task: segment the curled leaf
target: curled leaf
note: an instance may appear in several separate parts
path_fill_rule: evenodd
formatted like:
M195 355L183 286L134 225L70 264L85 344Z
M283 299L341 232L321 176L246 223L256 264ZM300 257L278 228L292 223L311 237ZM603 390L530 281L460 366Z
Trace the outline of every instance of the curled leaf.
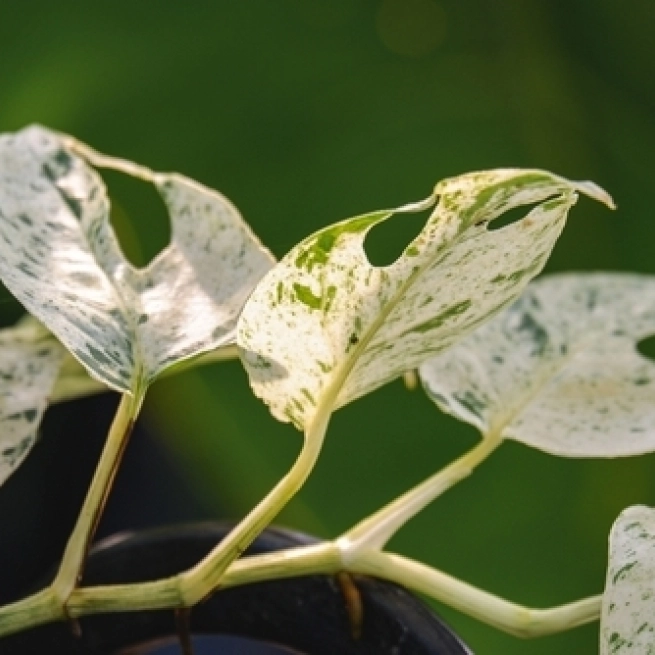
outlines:
M25 458L36 440L37 431L66 353L65 349L54 339L37 331L32 324L19 325L0 331L0 485L4 483Z
M655 363L639 354L635 344L655 332L655 277L614 273L550 275L532 283L519 300L463 340L452 349L424 363L419 371L428 395L445 411L477 427L484 434L496 431L509 438L556 455L575 457L609 457L639 454L655 450Z
M259 284L246 305L239 322L237 339L255 393L266 401L277 418L303 428L311 421L320 405L326 402L337 408L395 378L452 345L516 297L543 266L564 225L567 213L581 191L611 205L608 195L591 183L573 183L544 171L504 169L464 175L440 182L426 202L364 215L322 229L296 246ZM393 215L427 208L437 203L421 233L406 247L403 254L389 266L375 267L368 262L363 245L368 230ZM486 225L511 208L538 203L523 219L493 232Z
M655 510L642 506L634 506L623 511L612 528L610 536L609 562L605 592L603 596L601 615L601 638L600 655L646 655L655 653Z
M180 175L155 173L145 168L97 154L69 138L39 127L30 127L16 134L0 136L0 278L28 310L45 324L88 370L91 375L116 390L130 392L147 385L162 371L179 361L233 342L237 316L254 285L272 265L272 257L260 244L230 202L220 194ZM98 174L84 161L85 156L101 166L110 166L153 182L168 207L172 226L172 242L146 267L138 270L125 259L109 221L109 202L104 185Z

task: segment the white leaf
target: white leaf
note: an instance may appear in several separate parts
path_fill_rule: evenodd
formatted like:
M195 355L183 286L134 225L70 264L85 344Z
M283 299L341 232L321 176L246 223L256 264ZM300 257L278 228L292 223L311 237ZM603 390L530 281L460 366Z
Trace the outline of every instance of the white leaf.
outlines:
M427 392L443 410L479 428L485 434L499 430L501 435L557 455L575 457L609 457L633 455L655 450L655 364L638 353L636 343L655 332L655 277L614 273L550 275L534 282L517 302L463 340L455 347L423 364L419 371Z
M272 257L259 243L231 203L221 195L179 175L155 173L123 161L101 156L66 137L39 127L30 127L16 134L0 136L0 277L10 291L72 351L93 376L116 390L130 391L147 384L167 367L183 359L233 342L237 316L254 285L272 265ZM123 256L109 221L109 203L102 179L75 151L102 164L152 180L168 207L172 225L172 242L146 268L136 269Z
M561 231L569 208L575 203L578 189L611 205L608 195L590 183L573 183L543 171L504 169L465 175L440 182L426 202L364 215L327 227L301 242L261 281L248 302L239 322L237 339L255 393L266 401L277 418L304 427L313 417L320 403L329 402L339 407L404 373L453 343L512 300L541 269ZM381 268L369 264L362 245L370 228L395 214L431 207L438 199L438 204L419 235L393 264ZM486 225L508 209L531 203L539 203L526 217L499 230L488 231Z
M603 596L601 616L601 638L600 655L655 655L655 510L642 506L634 506L623 511L612 528L610 535L609 564L605 591Z
M56 340L49 336L37 333L31 324L20 325L0 331L0 486L5 481L24 459L36 440L38 427L40 423L66 351Z

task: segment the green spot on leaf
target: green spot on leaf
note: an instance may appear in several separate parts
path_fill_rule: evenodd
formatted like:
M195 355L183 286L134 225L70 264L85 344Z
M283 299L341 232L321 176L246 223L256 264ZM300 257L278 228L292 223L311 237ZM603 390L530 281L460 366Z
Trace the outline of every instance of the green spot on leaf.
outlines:
M325 300L325 305L324 310L326 313L329 312L333 302L336 296L337 290L336 286L331 285L326 289Z
M625 565L618 570L615 574L612 581L614 585L639 562L635 561Z
M294 282L293 288L299 301L312 309L320 309L322 300L321 296L315 295L308 286L302 285Z
M456 304L447 309L435 317L417 326L413 327L411 331L423 333L433 330L442 326L447 321L463 313L469 309L471 305L470 299Z
M317 239L316 243L316 247L322 251L326 254L330 252L334 245L337 239L336 235L331 232L323 232Z

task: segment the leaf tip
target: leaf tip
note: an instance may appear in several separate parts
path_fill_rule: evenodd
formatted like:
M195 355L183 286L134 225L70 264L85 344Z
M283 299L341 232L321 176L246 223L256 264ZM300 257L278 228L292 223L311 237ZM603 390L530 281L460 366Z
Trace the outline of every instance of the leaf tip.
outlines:
M610 209L614 211L617 207L616 204L610 194L601 187L593 182L589 181L580 181L575 183L575 188L579 191L587 196L596 200L602 203Z

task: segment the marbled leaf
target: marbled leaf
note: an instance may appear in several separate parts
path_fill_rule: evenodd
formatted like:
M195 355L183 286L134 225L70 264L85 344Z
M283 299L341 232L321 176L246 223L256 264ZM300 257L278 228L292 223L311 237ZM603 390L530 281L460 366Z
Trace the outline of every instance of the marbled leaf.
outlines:
M611 205L608 195L591 183L573 183L544 171L505 169L463 175L440 182L426 201L392 210L380 211L340 222L317 232L296 246L258 285L239 320L237 341L255 393L266 401L277 418L304 428L324 401L337 408L382 385L448 347L515 298L543 266L564 225L567 213L581 191ZM437 204L422 231L390 266L376 267L369 263L363 245L368 230L394 215L430 207ZM488 231L487 224L510 209L532 203L537 204L524 218L498 230Z
M49 403L51 404L108 391L108 387L103 383L89 376L88 370L63 347L61 347L65 354L60 365L57 380L49 396ZM15 325L24 340L39 341L53 340L57 341L56 337L39 321L30 314L24 314Z
M518 301L464 339L452 349L424 363L419 371L427 392L443 410L477 427L484 434L500 430L503 436L557 455L575 457L608 457L634 455L655 450L655 363L639 354L636 347L639 341L655 333L655 277L615 273L581 273L548 276L532 283Z
M613 526L610 537L609 561L606 585L602 603L600 655L655 655L655 510L642 506L634 506L623 511Z
M102 156L66 137L40 127L30 127L16 134L0 136L0 279L31 313L41 320L96 378L118 391L132 391L151 382L160 372L179 361L232 342L238 315L253 286L272 265L272 256L260 244L230 202L221 195L179 175L155 173L130 163ZM85 157L97 165L111 167L151 180L165 201L171 218L172 242L146 267L138 270L125 259L109 221L109 201L101 177L85 162Z
M37 431L66 353L65 349L50 335L35 331L32 325L20 325L0 331L0 486L5 481L24 459L36 440Z

